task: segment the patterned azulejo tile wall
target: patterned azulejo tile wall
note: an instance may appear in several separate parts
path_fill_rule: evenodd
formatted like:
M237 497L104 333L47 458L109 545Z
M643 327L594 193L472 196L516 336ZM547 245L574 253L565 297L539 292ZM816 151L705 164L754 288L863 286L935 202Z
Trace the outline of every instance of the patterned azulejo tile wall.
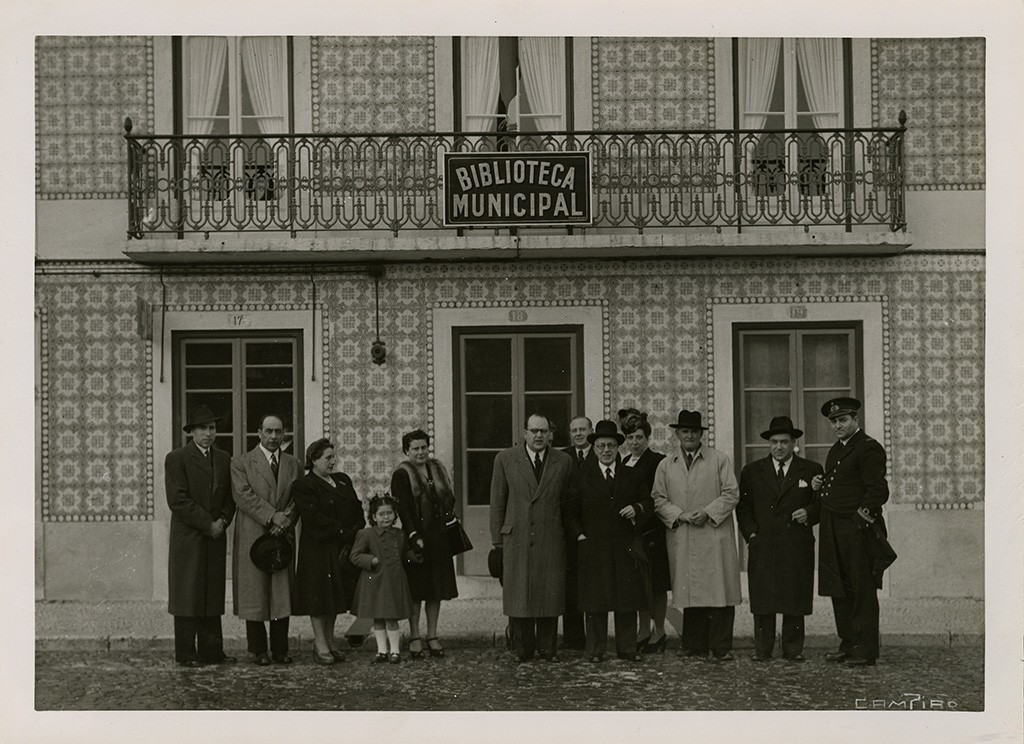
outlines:
M432 37L313 37L311 41L313 127L316 132L420 132L434 130L435 110L434 50Z
M41 36L36 38L36 194L44 199L89 198L126 198L126 151L123 138L123 121L130 116L136 132L152 131L154 117L152 37L134 36Z
M589 411L595 418L630 404L651 412L654 446L664 451L670 444L667 426L681 407L707 409L710 398L708 337L711 303L772 301L790 296L823 303L838 297L882 301L888 346L882 349L889 403L884 430L872 432L888 444L893 501L925 508L963 508L984 501L984 262L981 256L906 256L893 258L837 259L713 260L491 265L424 265L392 268L380 284L381 335L388 347L388 362L380 368L369 361L368 346L375 337L374 280L355 274L317 277L318 324L327 329L325 368L318 379L325 387L324 427L340 443L339 467L351 475L362 495L387 489L390 472L401 457L400 436L412 427L434 428L432 389L437 371L432 366L430 310L434 307L562 305L576 301L603 303L607 320L604 355L609 412ZM148 440L152 347L136 333L136 296L158 303L159 283L148 277L91 278L48 276L39 281L38 300L43 329L43 518L59 522L152 518L154 497L163 498L162 485L152 483L153 444ZM176 309L309 309L312 295L308 276L229 277L198 275L167 280L167 303ZM956 434L961 445L951 454L946 443Z
M58 521L113 521L149 519L153 515L151 414L151 344L137 332L136 303L140 287L132 282L76 276L37 282L37 302L42 331L40 355L43 519Z
M715 128L714 41L706 38L643 38L595 37L592 41L593 119L595 129L642 129L647 128L702 129Z
M908 116L905 155L907 185L912 189L984 189L985 182L985 40L980 38L947 38L943 39L872 39L871 44L872 72L872 117L874 126L896 126L900 109L906 110Z

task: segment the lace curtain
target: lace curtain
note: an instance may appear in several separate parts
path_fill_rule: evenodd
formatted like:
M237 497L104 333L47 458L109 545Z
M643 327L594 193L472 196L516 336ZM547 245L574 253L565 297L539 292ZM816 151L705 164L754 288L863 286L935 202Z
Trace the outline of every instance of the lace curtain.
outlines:
M817 128L836 128L841 126L839 114L841 104L840 77L842 64L840 39L831 38L798 38L796 42L797 62L807 96L809 107L813 114L814 123Z
M564 128L564 113L566 109L566 97L564 47L566 42L560 37L522 37L519 41L520 58L522 79L521 83L532 112L539 114L532 116L535 130L552 131Z
M212 132L215 122L214 118L223 89L228 48L226 39L222 37L191 37L187 39L188 51L188 77L189 95L188 120L185 124L189 134L205 135Z
M775 84L782 39L740 39L740 56L744 74L744 94L742 103L745 121L742 126L749 129L763 129L767 118L763 112L767 110Z
M497 105L499 90L499 41L497 37L464 37L462 45L462 75L461 96L463 111L463 130L473 132L495 130Z
M286 115L286 89L284 78L286 67L285 61L286 49L284 38L278 37L243 37L240 44L242 67L259 130L263 134L284 132Z

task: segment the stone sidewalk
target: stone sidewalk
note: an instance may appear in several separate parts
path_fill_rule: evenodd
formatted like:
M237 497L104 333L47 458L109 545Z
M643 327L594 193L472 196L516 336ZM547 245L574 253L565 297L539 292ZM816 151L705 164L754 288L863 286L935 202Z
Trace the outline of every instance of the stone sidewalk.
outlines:
M36 650L116 650L173 647L172 622L163 601L53 602L39 601L35 607ZM976 600L954 599L892 599L882 597L880 618L883 644L897 646L963 647L983 645L985 628L984 603ZM496 597L457 598L442 604L440 630L442 641L449 646L502 646L506 621L501 612L501 599ZM812 615L806 620L807 647L830 647L837 643L830 601L817 598ZM229 601L223 623L226 648L242 651L245 645L244 622L233 616ZM753 625L748 605L736 607L735 644L737 648L752 648ZM299 649L310 642L311 632L306 618L294 618L291 625L291 634ZM337 632L342 634L353 619L349 615L339 616ZM670 610L669 620L678 634L680 615Z

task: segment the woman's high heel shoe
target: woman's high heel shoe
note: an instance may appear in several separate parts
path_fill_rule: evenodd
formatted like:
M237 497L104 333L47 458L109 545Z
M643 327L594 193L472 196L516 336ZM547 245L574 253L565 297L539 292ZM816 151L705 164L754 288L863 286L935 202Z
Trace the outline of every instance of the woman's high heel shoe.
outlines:
M647 653L647 648L650 641L650 637L642 639L638 639L637 644L637 653Z
M318 651L314 649L313 654L315 663L321 665L332 665L336 663L335 657L329 653L325 655L321 655Z
M445 651L440 644L438 638L435 637L426 639L428 652L433 657L441 658L445 656ZM437 645L432 645L432 642Z
M409 639L409 654L411 659L424 659L423 643L421 638L417 637ZM416 648L413 647L413 644L417 644Z
M652 643L648 641L645 645L642 653L649 654L662 654L664 653L667 641L667 634L664 634L659 640Z

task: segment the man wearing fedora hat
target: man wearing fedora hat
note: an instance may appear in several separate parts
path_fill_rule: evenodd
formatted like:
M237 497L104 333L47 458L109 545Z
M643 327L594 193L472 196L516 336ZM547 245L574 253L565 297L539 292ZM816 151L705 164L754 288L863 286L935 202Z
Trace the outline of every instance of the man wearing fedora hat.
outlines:
M257 567L250 558L250 551L254 543L264 535L281 536L284 547L294 549L293 534L298 515L291 497L291 484L300 474L300 464L296 458L282 449L284 430L282 419L275 415L265 415L261 421L258 433L260 442L253 449L231 460L231 477L233 497L237 508L235 524L233 559L233 589L234 613L246 622L247 647L257 665L266 666L273 660L278 663L290 663L288 644L291 587L294 571L292 561L280 570L268 572ZM270 656L268 652L266 621L269 621Z
M741 600L739 561L736 548L733 512L739 500L738 487L731 461L726 455L702 443L704 428L700 412L679 411L677 424L671 424L680 443L680 449L659 462L652 490L656 513L668 529L667 542L672 584L672 604L683 612L681 656L707 658L709 653L715 661L731 661L735 607Z
M818 503L810 482L823 472L820 464L794 455L796 440L803 435L788 416L775 416L760 437L769 442L769 455L748 464L743 468L740 479L740 501L736 510L738 526L748 546L748 593L754 621L755 661L766 661L771 658L775 644L776 614L782 614L782 658L796 662L803 662L804 616L812 614L815 551L812 527L818 521Z
M591 662L602 662L607 645L608 613L614 612L616 652L619 658L634 661L642 660L637 648L637 612L650 608L650 571L639 525L653 514L653 502L641 475L634 469L621 466L618 449L625 439L611 420L599 421L587 439L596 452L596 458L585 462L574 472L565 511L566 528L579 557L578 585L572 589L578 592L579 603L586 616L586 654Z
M168 612L174 616L175 660L185 666L236 661L224 654L221 623L225 602L227 527L231 522L235 508L230 489L230 455L214 446L218 419L206 405L190 409L183 429L191 435L191 440L166 456L164 469L167 502L171 512L168 558Z
M825 659L856 667L874 665L879 653L879 606L877 596L881 572L876 576L870 548L871 531L876 530L885 535L882 506L888 500L889 490L886 478L886 454L882 445L861 430L859 420L860 400L848 397L839 397L827 401L821 408L822 415L828 418L838 439L827 454L824 474L813 479L811 483L820 500L819 595L831 597L840 645L838 651L826 654Z

